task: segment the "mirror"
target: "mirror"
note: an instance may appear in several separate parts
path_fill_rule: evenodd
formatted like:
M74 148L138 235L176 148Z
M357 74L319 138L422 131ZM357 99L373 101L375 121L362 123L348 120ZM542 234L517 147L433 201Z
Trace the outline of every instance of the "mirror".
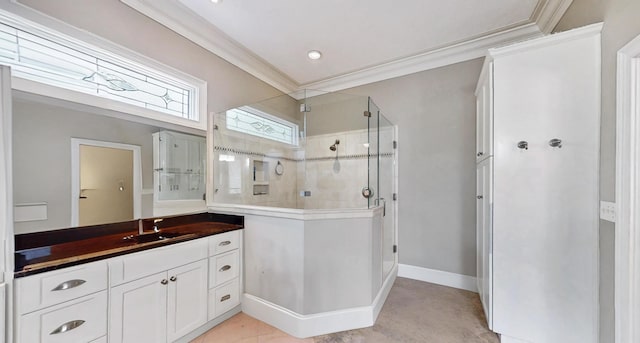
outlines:
M16 234L26 233L73 227L72 212L73 201L72 190L72 138L113 143L140 147L139 159L141 174L139 198L139 213L142 218L157 216L154 212L154 177L153 134L165 130L175 131L205 137L205 132L198 130L84 105L13 90L13 152L13 190L15 222L14 229ZM164 213L174 214L192 212L196 209L177 206L177 210L170 211L171 205L168 201ZM120 175L113 182L117 190L130 188L129 181ZM205 209L204 201L200 201L201 209ZM79 196L88 196L91 190Z

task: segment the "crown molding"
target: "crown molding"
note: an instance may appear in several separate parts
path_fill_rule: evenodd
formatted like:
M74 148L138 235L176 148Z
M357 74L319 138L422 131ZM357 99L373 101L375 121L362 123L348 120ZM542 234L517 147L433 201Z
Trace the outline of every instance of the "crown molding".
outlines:
M537 24L543 34L550 34L556 26L571 4L572 4L573 0L540 0L536 9L530 19Z
M268 84L285 93L290 93L298 89L298 84L290 78L254 54L213 25L189 10L176 1L130 0L120 0L125 4L179 34Z
M536 24L530 23L518 27L484 36L427 52L369 68L331 78L301 85L300 88L307 89L318 89L326 91L335 91L420 72L485 56L489 48L539 37L543 35Z
M436 68L485 56L488 49L502 46L512 43L539 37L551 32L574 0L540 0L530 19L524 23L498 32L494 32L475 38L390 62L308 83L300 84L259 57L210 23L176 1L130 0L120 0L120 1L163 25L270 85L287 94L306 89L315 89L325 91L336 91Z

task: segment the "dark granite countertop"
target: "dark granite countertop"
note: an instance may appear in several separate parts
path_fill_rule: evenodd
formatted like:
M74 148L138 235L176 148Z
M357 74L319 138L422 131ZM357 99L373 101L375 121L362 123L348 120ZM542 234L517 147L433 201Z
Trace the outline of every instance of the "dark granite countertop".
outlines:
M161 218L162 222L157 223L160 233L156 234L152 231L154 218L143 219L145 233L140 240L136 240L138 233L138 220L118 223L66 229L19 235L15 235L15 277L17 278L52 270L95 261L126 254L182 242L244 228L244 217L211 213L200 213L196 214ZM155 239L154 235L168 237Z

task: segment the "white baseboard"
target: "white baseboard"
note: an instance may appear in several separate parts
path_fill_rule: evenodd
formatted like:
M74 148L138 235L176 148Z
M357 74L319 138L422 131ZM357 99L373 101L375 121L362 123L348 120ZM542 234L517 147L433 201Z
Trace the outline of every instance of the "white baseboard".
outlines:
M409 265L403 264L399 264L398 277L402 277L422 281L451 287L470 291L478 293L475 277L431 269Z
M372 304L368 306L308 315L302 315L249 294L244 294L242 302L242 311L248 315L271 325L288 334L298 338L304 338L337 332L373 326L397 276L398 267L395 266L383 284Z

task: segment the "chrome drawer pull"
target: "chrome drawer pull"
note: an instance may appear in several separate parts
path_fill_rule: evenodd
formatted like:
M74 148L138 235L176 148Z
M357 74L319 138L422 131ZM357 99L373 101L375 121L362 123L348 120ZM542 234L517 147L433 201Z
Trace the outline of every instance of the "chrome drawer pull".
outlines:
M222 267L218 270L221 272L227 271L227 270L231 269L231 266L230 265L226 265Z
M231 242L227 240L228 241L223 241L219 243L219 246L226 246L230 244L231 244Z
M66 281L53 288L52 291L59 291L77 287L85 283L87 281L79 279L75 279L73 280Z
M85 321L83 320L74 320L63 324L51 332L50 335L58 334L73 330L79 327L85 323Z
M222 297L221 296L220 302L223 302L230 299L232 297L230 296L232 295L228 294L226 295Z

